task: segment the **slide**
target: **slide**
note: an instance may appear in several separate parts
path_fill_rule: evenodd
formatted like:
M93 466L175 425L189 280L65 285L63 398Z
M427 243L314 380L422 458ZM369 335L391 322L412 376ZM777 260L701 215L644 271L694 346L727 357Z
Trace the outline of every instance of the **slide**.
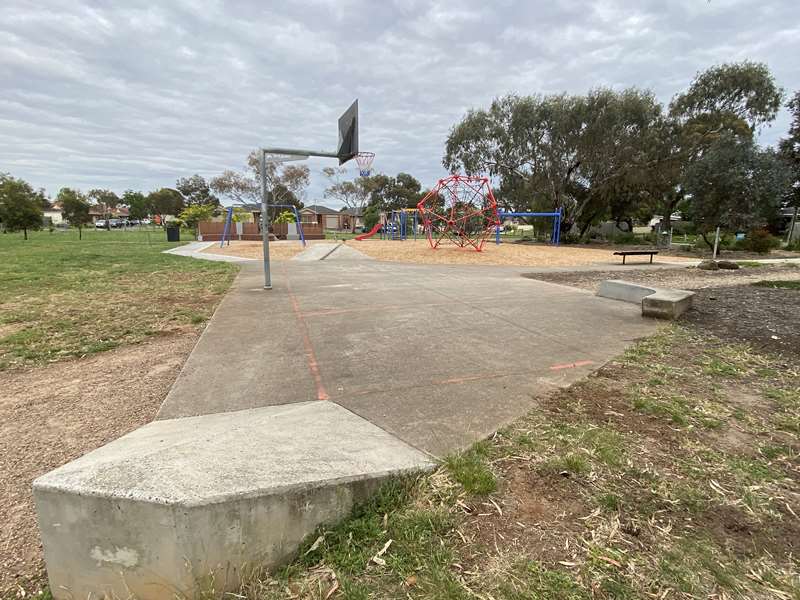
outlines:
M359 241L363 241L363 240L371 237L377 233L381 229L382 225L379 221L369 232L368 232L355 237L354 239Z

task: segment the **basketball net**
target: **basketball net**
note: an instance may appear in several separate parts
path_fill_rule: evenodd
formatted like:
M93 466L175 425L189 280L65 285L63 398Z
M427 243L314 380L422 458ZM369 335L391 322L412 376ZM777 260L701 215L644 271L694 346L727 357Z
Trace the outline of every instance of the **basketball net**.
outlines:
M368 177L371 172L371 168L375 155L374 153L370 152L361 152L355 155L355 159L357 163L359 168L359 172L360 176L364 177Z

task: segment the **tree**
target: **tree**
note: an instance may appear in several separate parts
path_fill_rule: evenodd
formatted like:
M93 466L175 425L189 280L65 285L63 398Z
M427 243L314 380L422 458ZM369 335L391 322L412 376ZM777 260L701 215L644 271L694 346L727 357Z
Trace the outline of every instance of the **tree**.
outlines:
M236 207L236 205L233 209L233 213L231 218L232 222L251 222L253 218L253 213L242 207Z
M27 233L29 229L36 230L41 229L43 220L43 208L46 203L46 198L41 191L36 191L24 180L14 178L7 174L0 173L0 222L6 231L23 231L24 239L28 239Z
M165 217L168 215L178 215L184 209L183 198L179 192L170 188L162 188L147 195L147 201L154 214L158 216L161 225L165 226Z
M738 63L730 63L714 66L701 73L697 74L687 91L676 96L671 103L671 113L694 123L706 132L739 129L745 125L751 132L774 119L780 107L783 94L766 65L749 61L743 61Z
M787 205L794 208L794 213L792 224L794 228L800 227L798 223L798 209L800 209L800 89L794 95L786 105L792 116L788 137L781 139L779 146L781 156L787 164L790 172L790 183L786 200ZM790 242L794 236L794 231L790 231L787 238Z
M80 191L65 187L58 192L56 200L61 206L62 216L71 225L77 228L79 233L79 240L82 239L82 230L83 226L91 222L90 210L91 206L87 199Z
M363 215L365 206L371 190L369 177L360 177L353 181L345 181L341 180L341 176L346 173L346 169L342 168L325 167L322 172L330 179L331 183L324 193L325 198L331 198L344 205L344 209L349 209L353 215L351 222L352 226L352 233L356 231L356 223L357 217Z
M584 232L589 225L609 213L611 200L626 197L625 213L639 196L630 192L645 182L644 171L648 158L648 147L663 109L651 92L632 88L620 92L604 89L593 90L585 96L554 95L521 97L513 95L495 100L488 110L471 111L452 129L447 141L443 165L451 171L463 170L469 174L488 174L500 178L501 203L506 207L518 211L564 209L564 229L578 223ZM630 214L618 214L618 219L629 218Z
M128 206L129 210L129 215L132 219L141 220L148 218L151 213L152 209L147 197L141 192L130 190L126 190L122 196L122 203Z
M177 179L176 188L182 195L186 206L205 205L219 206L219 200L213 193L208 183L200 174L195 174L190 177Z
M196 205L187 206L180 212L179 217L187 226L195 230L195 239L198 235L199 222L210 220L213 215L215 210L215 206L211 204L194 204Z
M261 204L261 176L259 166L259 151L253 151L248 155L246 169L242 172L227 170L211 180L210 187L216 193L227 197L236 203ZM270 204L287 204L296 206L298 209L303 207L302 199L309 182L310 171L307 166L287 165L267 161L266 165L267 177L267 190L271 193Z
M95 202L102 212L106 223L106 228L110 231L110 218L120 203L120 199L113 191L102 189L92 189L87 193L88 198Z
M692 162L687 168L684 180L686 191L691 199L689 210L698 230L708 245L713 247L707 235L718 227L734 231L747 231L767 226L779 210L790 181L790 174L786 166L773 150L761 150L749 139L743 139L730 133L716 140L698 160Z
M407 208L414 208L422 198L421 191L421 183L411 175L401 172L395 177L390 177L383 174L379 174L369 177L361 178L365 185L369 190L369 205L375 205L381 210L397 210Z
M296 218L294 212L290 210L282 210L278 215L273 222L276 223L296 223Z
M373 203L369 203L364 212L364 224L366 229L370 230L379 222L380 218L380 209L378 205Z

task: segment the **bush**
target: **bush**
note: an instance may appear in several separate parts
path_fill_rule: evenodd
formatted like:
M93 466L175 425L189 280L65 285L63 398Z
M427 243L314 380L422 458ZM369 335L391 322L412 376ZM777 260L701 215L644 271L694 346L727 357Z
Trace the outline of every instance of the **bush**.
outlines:
M620 233L616 233L612 236L610 236L610 241L615 244L624 245L634 245L653 244L655 241L655 234L650 234L645 236L637 235L631 232L622 232Z
M780 248L780 240L764 229L756 229L749 232L744 240L738 240L734 248L763 254L768 254L773 249Z
M696 229L694 223L690 221L672 221L673 236L686 235L692 235L696 234Z

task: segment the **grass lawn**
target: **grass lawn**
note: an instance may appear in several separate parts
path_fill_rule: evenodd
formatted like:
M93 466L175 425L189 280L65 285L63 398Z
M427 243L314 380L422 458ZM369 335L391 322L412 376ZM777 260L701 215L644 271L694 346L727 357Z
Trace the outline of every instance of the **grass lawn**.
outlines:
M800 367L747 346L726 342L688 327L673 326L644 341L588 379L546 398L539 409L459 456L450 457L434 475L388 483L380 494L341 525L321 529L309 539L293 563L241 591L249 598L425 598L446 599L735 598L800 599L800 495L797 488L800 481Z
M325 240L347 240L352 239L361 234L362 233L359 227L355 233L348 231L343 231L325 230Z
M202 323L206 320L234 277L236 270L234 266L165 255L160 252L178 244L166 242L163 230L101 231L87 230L80 242L75 231L32 232L24 242L21 234L0 234L0 371L90 354Z

